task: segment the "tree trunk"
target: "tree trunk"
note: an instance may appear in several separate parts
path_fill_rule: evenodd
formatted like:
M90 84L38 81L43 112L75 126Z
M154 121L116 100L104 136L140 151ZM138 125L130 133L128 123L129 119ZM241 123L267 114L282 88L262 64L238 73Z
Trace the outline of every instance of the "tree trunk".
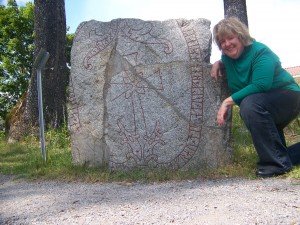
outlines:
M68 79L68 71L66 65L66 55L65 51L66 33L66 24L64 0L35 0L35 50L34 57L35 59L41 48L44 48L50 55L49 59L42 73L42 83L44 115L45 123L48 126L56 127L67 121L66 98L66 90ZM27 110L30 120L33 125L38 121L38 108L37 99L36 76L36 71L33 67L33 75L31 79L31 84L29 90L27 102Z
M66 64L66 53L65 49L66 35L66 26L65 7L64 0L34 0L35 10L35 22L34 26L35 34L35 43L34 60L42 47L51 55L48 60L42 73L42 83L44 118L46 128L51 127L55 128L67 121L67 114L66 103L67 99L66 94L66 90L68 82L68 70ZM8 136L10 140L19 140L25 135L32 132L32 128L36 130L39 124L38 99L37 84L37 77L35 68L33 68L29 88L27 94L27 98L23 101L21 105L24 110L19 110L23 114L14 116L20 119L12 119L8 122L9 128Z
M246 0L224 0L224 14L225 18L228 17L232 17L232 16L236 17L240 20L248 27L247 8L246 4Z

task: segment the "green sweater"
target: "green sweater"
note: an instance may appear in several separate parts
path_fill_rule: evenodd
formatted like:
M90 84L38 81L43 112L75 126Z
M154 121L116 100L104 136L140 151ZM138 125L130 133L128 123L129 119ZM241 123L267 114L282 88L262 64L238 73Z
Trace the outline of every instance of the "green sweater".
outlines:
M233 59L223 54L222 59L226 69L226 74L228 85L232 93L232 99L238 106L246 96L256 93L267 92L276 88L283 88L296 91L300 91L300 88L291 75L287 71L282 68L278 56L274 53L264 44L255 41L250 45L245 47L243 52L238 59Z

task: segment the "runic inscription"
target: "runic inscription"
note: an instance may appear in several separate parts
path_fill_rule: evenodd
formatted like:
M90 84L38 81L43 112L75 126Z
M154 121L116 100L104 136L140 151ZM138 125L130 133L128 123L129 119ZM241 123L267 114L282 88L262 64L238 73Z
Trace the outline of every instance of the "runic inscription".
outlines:
M110 22L89 21L81 24L77 29L72 50L72 64L70 80L70 100L69 125L71 133L71 143L73 162L80 164L100 166L106 165L113 170L125 170L133 168L158 168L175 170L180 169L193 168L204 165L218 165L219 161L213 160L220 154L226 154L227 142L222 140L229 132L214 125L217 105L215 101L215 96L223 96L217 83L210 81L207 77L209 66L207 62L210 50L211 34L209 30L210 22L204 19L191 20L145 21L134 19L117 19Z
M203 94L204 90L203 81L203 69L200 62L202 58L200 46L197 40L195 32L188 22L183 24L178 23L185 38L191 62L196 62L190 66L191 86L191 98L190 115L188 127L188 133L185 144L182 149L174 158L168 161L159 161L159 148L163 145L168 145L167 141L163 139L163 133L161 133L161 123L158 119L155 123L155 126L151 132L147 130L147 123L145 119L145 114L141 99L146 93L146 91L155 90L163 91L163 85L162 76L159 77L161 86L156 87L152 84L151 89L146 83L151 83L150 78L154 76L146 76L148 77L143 79L149 82L143 82L141 78L146 74L140 73L135 76L127 71L123 72L123 77L119 83L112 81L111 85L121 85L124 87L121 92L117 97L123 96L128 102L129 100L132 110L131 115L133 119L134 126L133 130L128 129L123 123L124 118L120 116L117 122L120 131L120 135L123 139L122 143L127 146L127 151L126 158L121 162L111 160L110 165L115 168L122 167L126 167L129 163L133 163L136 166L148 166L153 165L156 167L163 167L177 169L186 164L193 156L199 147L201 135L201 124L203 120ZM143 124L144 133L140 132L137 132L137 115L142 118L138 120Z
M158 148L160 145L164 145L163 134L161 133L160 122L159 120L156 121L153 130L149 130L145 116L144 104L142 99L149 91L163 91L162 77L160 75L160 70L158 69L148 75L144 73L144 71L139 72L135 75L128 71L124 71L117 75L118 80L112 80L111 85L116 86L122 91L115 96L111 96L111 102L119 98L123 98L123 101L129 101L131 112L128 113L132 118L133 123L130 129L124 123L124 118L120 115L117 120L117 125L119 130L119 134L122 139L122 144L126 145L127 147L126 161L121 163L111 161L111 165L119 166L122 164L126 165L129 160L140 166L147 166L150 160L157 160L158 156L154 152L154 148ZM152 80L156 80L159 82L152 82L152 85L148 85ZM156 87L153 83L157 83Z

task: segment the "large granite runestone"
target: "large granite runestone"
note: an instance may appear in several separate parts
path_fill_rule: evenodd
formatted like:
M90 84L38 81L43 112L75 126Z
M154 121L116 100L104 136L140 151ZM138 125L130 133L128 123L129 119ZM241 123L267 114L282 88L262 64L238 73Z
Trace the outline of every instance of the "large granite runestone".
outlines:
M80 165L101 166L107 166L113 170L123 170L135 168L158 168L167 169L216 168L229 162L231 157L230 138L230 122L224 127L219 127L216 123L216 113L221 102L227 94L227 90L221 82L213 81L210 76L210 66L209 61L211 49L211 40L210 23L207 19L186 20L182 19L162 21L144 21L136 19L117 19L110 22L89 21L81 23L76 32L71 55L70 98L69 124L71 133L71 146L73 162Z

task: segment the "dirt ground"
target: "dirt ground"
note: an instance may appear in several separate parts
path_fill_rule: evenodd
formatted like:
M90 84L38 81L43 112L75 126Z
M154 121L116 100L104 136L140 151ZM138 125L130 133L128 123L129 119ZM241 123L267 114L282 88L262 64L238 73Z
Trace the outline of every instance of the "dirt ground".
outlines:
M138 183L69 183L54 181L42 181L30 182L22 180L16 180L12 177L0 175L0 224L111 224L115 225L154 224L187 224L191 225L206 224L248 224L300 224L300 182L281 178L273 178L260 180L235 179L211 180L199 180L150 184Z

